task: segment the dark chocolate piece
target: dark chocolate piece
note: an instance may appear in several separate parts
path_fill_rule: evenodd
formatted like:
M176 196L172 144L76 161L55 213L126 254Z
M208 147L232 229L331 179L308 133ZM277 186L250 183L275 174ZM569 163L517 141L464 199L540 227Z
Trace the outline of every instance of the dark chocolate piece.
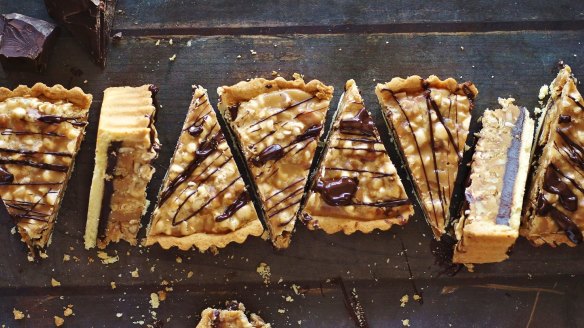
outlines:
M107 52L112 24L114 16L116 0L45 0L46 7L50 16L68 29L75 38L87 48L97 64L103 67L105 66Z
M354 118L349 119L341 120L339 125L339 129L342 133L349 134L368 136L375 136L375 126L373 120L367 111L364 106L357 114Z
M285 153L283 148L279 144L275 144L267 147L257 156L251 160L252 164L259 167L271 160L277 160L283 157Z
M57 38L58 32L57 26L46 21L15 13L0 16L0 61L5 71L12 70L35 70L40 72L46 69L50 54Z
M232 216L240 209L248 203L251 199L247 191L245 189L232 204L228 206L224 212L220 215L215 218L215 221L218 222L224 221Z
M320 193L326 203L333 206L346 205L351 204L353 197L357 191L359 182L357 178L341 177L342 178L326 181L318 180L314 189L315 191Z

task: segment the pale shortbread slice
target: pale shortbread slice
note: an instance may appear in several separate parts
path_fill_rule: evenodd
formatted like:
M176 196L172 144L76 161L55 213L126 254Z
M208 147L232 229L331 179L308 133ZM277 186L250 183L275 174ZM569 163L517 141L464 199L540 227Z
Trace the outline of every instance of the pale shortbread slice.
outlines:
M321 229L330 234L342 231L347 235L358 231L369 233L375 229L388 230L393 224L404 225L413 213L413 208L395 168L383 144L370 114L366 108L354 80L348 80L345 86L345 91L341 98L326 148L312 187L307 197L307 202L301 218L309 229Z
M482 118L482 126L471 166L470 183L465 192L466 200L462 215L455 229L458 242L455 248L453 262L468 264L499 262L508 258L507 253L518 237L523 199L530 161L530 155L534 132L534 121L530 118L527 109L513 105L514 98L498 100L502 108L494 110L486 110Z
M40 250L44 249L50 242L54 226L67 184L74 166L74 160L83 139L88 117L88 111L92 101L92 96L84 93L80 88L66 89L60 85L49 87L38 82L31 88L20 86L13 90L0 87L0 196L5 204L10 215L15 221L19 234L30 250L32 258Z
M88 249L97 245L102 249L110 242L128 241L132 246L137 244L136 236L140 228L141 217L147 209L146 188L154 172L154 167L150 164L157 156L160 145L154 124L156 111L154 97L158 90L154 85L144 85L140 87L113 87L105 90L101 111L97 139L95 165L90 195L84 246Z
M411 76L406 79L394 78L388 83L376 85L376 93L387 122L412 178L425 217L432 229L436 239L440 238L450 220L449 208L454 187L468 134L474 100L479 90L470 82L459 84L452 77L443 81L434 75L425 80L418 76Z
M263 206L264 216L274 245L278 248L287 248L301 204L310 169L332 95L333 88L315 80L306 83L298 75L295 80L288 81L281 77L271 80L259 78L229 86L219 87L218 92L220 96L219 110L229 124L236 140L244 155Z
M193 86L193 97L176 149L160 191L158 203L153 213L144 244L148 246L158 242L163 248L177 247L184 250L194 247L202 251L212 248L222 248L232 242L243 243L248 236L260 236L263 232L263 228L233 157L209 100L206 90L200 86Z
M534 153L534 158L536 165L532 178L527 199L524 205L525 213L522 225L521 234L527 238L535 245L547 244L553 246L564 244L572 246L582 243L584 227L584 101L577 88L577 84L569 66L565 65L550 85L550 97L539 122Z

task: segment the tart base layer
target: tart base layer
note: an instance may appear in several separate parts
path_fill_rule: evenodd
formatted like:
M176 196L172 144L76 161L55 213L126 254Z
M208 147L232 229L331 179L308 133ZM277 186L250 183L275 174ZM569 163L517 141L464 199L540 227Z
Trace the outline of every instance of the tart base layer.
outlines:
M344 93L341 98L329 139L312 187L308 195L306 205L303 211L302 219L309 229L321 229L328 233L342 232L349 234L359 231L369 233L375 229L388 230L393 224L404 225L413 213L413 209L394 166L389 157L369 112L365 108L362 98L354 81L350 79L346 84Z
M0 88L0 195L10 215L15 221L19 234L30 250L33 257L38 250L44 249L50 242L53 229L66 187L74 166L74 160L83 139L88 117L88 111L92 101L92 96L84 93L80 88L66 89L60 85L49 87L38 82L31 88L20 86L13 90Z
M119 87L109 88L104 91L104 98L101 110L96 149L95 165L90 195L84 246L88 249L96 246L103 248L109 243L125 240L133 245L137 244L136 236L140 228L141 217L147 209L146 188L154 172L151 162L157 157L160 145L154 125L156 108L153 99L158 89L151 84L135 88L129 87Z
M513 104L514 99L498 99L502 109L485 111L482 121L483 127L480 132L471 167L470 179L471 183L465 192L466 200L463 216L456 226L456 234L458 241L454 251L453 262L471 264L499 262L508 258L508 252L518 236L525 185L530 165L530 156L534 130L534 123L526 109Z
M306 83L300 78L290 81L280 78L268 80L260 78L217 89L220 96L219 110L229 124L236 141L245 156L251 176L263 207L263 215L269 230L273 244L278 248L285 248L290 244L290 239L303 197L309 171L322 130L333 89L316 80Z
M426 219L432 229L436 239L440 238L450 220L449 208L452 194L468 133L474 99L479 92L471 82L458 84L452 77L443 81L434 76L424 79L418 76L411 76L406 79L396 78L387 83L377 85L376 92L384 115L402 156L412 177L416 192Z
M570 67L565 65L550 86L550 97L539 122L537 140L534 150L534 158L536 162L536 167L529 190L528 197L524 206L525 210L521 233L535 245L547 244L553 246L564 244L574 246L583 242L584 217L584 101L576 86L576 81L572 75Z
M226 141L205 89L199 86L194 86L193 98L172 160L160 192L157 206L153 213L144 245L158 243L164 248L176 247L185 250L195 247L201 251L205 251L210 248L222 248L231 242L242 243L249 236L260 236L264 230L233 157L231 150Z

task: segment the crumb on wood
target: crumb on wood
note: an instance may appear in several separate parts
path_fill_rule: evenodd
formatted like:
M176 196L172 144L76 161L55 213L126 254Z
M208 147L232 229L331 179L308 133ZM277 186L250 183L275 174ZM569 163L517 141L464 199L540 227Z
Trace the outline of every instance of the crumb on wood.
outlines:
M123 315L123 313L118 313L120 312L116 313L116 317L119 318L121 318Z
M117 287L115 282L113 280L111 283L110 281L110 285L113 291L113 289L117 289L115 288Z
M21 320L25 318L25 316L23 312L14 308L13 311L14 319L17 320Z
M170 61L175 61L175 60L177 56L176 54L172 54L174 55L170 57L169 60Z
M165 301L167 297L167 295L165 291L159 291L157 292L159 300L160 301Z
M67 262L71 260L71 259L70 255L66 254L64 254L63 257L63 262Z
M303 79L304 77L305 76L299 73L293 73L293 78L296 79Z
M139 270L137 267L135 270L130 272L131 276L134 278L138 278L139 276Z
M406 305L409 301L409 296L406 294L401 297L400 302L401 304L400 305L402 308L406 306Z
M56 327L59 327L63 325L65 320L62 318L58 316L54 316L54 322Z
M257 55L257 52L255 50L251 49L250 51L251 55Z
M176 263L182 263L183 261L181 257L179 255L176 259Z
M257 268L256 271L261 277L263 280L264 284L268 285L270 282L271 274L271 270L268 264L261 262Z
M116 256L111 256L105 252L103 251L98 251L97 255L98 257L101 261L101 263L106 265L109 264L115 263L119 261L119 256L115 255Z
M74 315L73 308L72 310L73 305L68 305L64 310L64 316L66 317L70 317L68 316Z
M151 306L153 309L157 309L159 307L160 303L159 298L157 293L151 293L150 296L150 300L149 302Z
M187 278L192 278L194 274L193 271L189 271L187 275Z
M157 40L155 44L155 46L159 46L160 44L160 40Z
M549 86L546 84L545 84L540 87L539 94L538 96L539 100L543 100L545 97L549 95Z
M410 327L410 320L408 319L402 319L404 320L400 320L402 321L402 325L405 327Z
M56 287L61 286L61 283L55 279L53 278L51 278L51 283L52 287Z

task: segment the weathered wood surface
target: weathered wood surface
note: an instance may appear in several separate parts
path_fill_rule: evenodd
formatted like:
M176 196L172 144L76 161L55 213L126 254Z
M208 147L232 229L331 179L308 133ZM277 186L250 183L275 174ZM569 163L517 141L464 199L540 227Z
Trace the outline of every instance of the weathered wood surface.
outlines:
M190 86L196 83L208 88L212 102L217 103L216 87L256 76L269 77L274 69L287 78L296 71L335 86L334 108L347 78L355 78L383 134L388 134L380 119L373 86L396 76L437 74L475 82L479 89L475 120L485 108L496 106L497 96L514 96L518 103L534 110L539 87L554 78L556 62L561 58L571 65L577 77L584 77L584 30L578 27L584 17L581 3L560 2L532 2L522 5L466 1L462 10L453 5L434 5L431 10L416 2L400 2L397 10L376 10L379 4L341 1L323 13L324 3L304 2L294 5L284 1L270 3L265 11L256 11L258 4L242 5L233 0L195 6L186 1L156 1L134 2L120 0L119 6L126 14L117 17L116 25L127 35L112 47L105 71L95 66L78 44L65 33L59 40L46 74L0 72L0 85L9 87L37 82L81 87L94 95L90 124L60 214L48 259L38 263L27 263L23 245L10 232L12 224L4 219L0 223L0 324L36 327L51 326L53 315L62 315L62 307L73 303L76 316L65 321L73 327L132 326L138 321L153 322L148 303L150 293L162 289L160 282L167 279L175 289L156 311L165 327L193 326L202 308L236 297L276 326L297 326L300 319L303 327L354 327L345 307L340 287L326 280L342 277L348 289L356 288L371 327L400 326L402 319L410 319L412 326L467 327L507 327L526 326L533 311L531 327L577 327L584 319L583 257L581 248L532 248L524 239L518 242L509 261L495 265L478 266L474 273L461 272L454 277L443 276L430 251L431 232L418 212L407 226L382 233L329 236L319 232L309 232L299 224L290 249L276 253L267 242L257 238L221 251L218 255L128 247L125 243L108 248L109 254L119 253L119 263L101 265L95 251L84 251L82 241L93 163L96 130L103 89L110 86L152 83L160 86L159 100L162 105L158 125L163 149L155 164L158 170L150 187L150 200L154 198L171 157L190 99ZM438 29L441 23L507 22L543 22L541 27L528 31L456 33L377 33L327 33L308 27L344 24L406 24L412 21ZM46 15L40 1L0 1L0 11L30 13ZM306 30L303 34L263 35L226 35L231 34L266 34L251 29L259 26L298 26ZM398 299L414 292L408 266L425 301L422 305L411 300L403 309ZM272 268L271 286L265 287L255 268L263 261ZM483 288L489 284L545 288L545 291ZM15 307L30 313L31 318L17 323L10 313ZM296 296L289 286L294 283L308 289L303 296ZM80 261L63 262L63 254L79 257ZM49 287L52 277L62 282L62 287ZM140 277L132 278L129 272L139 268ZM291 303L282 299L290 294L295 300ZM223 3L233 11L219 11ZM543 31L544 27L557 26L557 30ZM222 29L226 27L251 28L246 30ZM109 282L116 281L117 288L112 290ZM191 36L187 33L221 35ZM196 33L205 27L209 33ZM387 147L394 148L386 137ZM463 285L457 289L443 287Z

